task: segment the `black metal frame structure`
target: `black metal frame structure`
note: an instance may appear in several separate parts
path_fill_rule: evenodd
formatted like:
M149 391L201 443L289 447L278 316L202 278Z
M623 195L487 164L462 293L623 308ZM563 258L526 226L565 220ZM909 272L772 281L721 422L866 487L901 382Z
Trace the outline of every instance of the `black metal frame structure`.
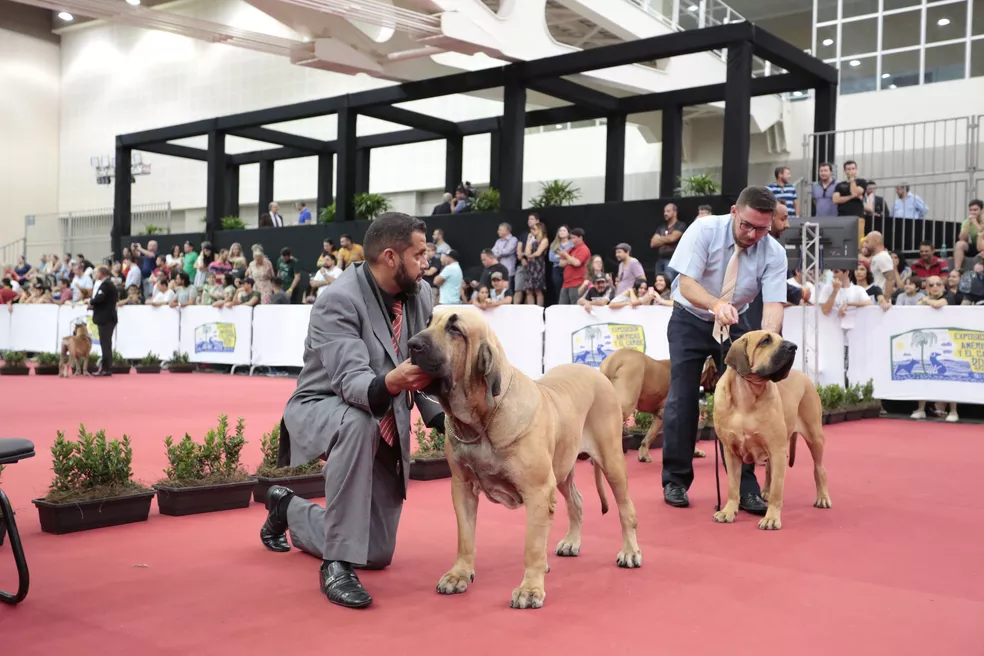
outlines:
M460 73L376 89L117 136L113 242L114 253L121 254L121 238L131 233L129 166L134 149L207 162L206 234L213 234L221 217L238 213L239 166L260 163L259 206L264 209L273 199L275 161L318 156L318 209L328 206L336 199L336 221L354 220L353 196L368 189L371 149L434 140L446 140L446 187L452 190L462 179L463 136L491 133L490 185L500 190L502 210L521 210L525 128L600 118L607 119L605 202L622 201L624 186L624 139L627 115L661 110L663 135L661 189L675 189L682 169L683 107L725 102L722 183L722 194L738 194L748 181L751 97L813 89L815 98L814 132L835 130L838 71L752 23L742 22L660 36L489 69ZM565 79L569 76L602 69L726 48L728 73L724 83L619 98ZM502 116L456 123L398 107L398 103L502 87L504 104ZM266 125L336 114L337 139L325 142L272 129ZM359 137L356 133L359 114L400 124L410 129ZM266 142L279 147L236 154L224 152L227 134ZM525 100L528 88L570 103L566 106L527 112ZM787 71L770 77L752 78L753 55ZM207 150L177 145L169 141L208 135ZM833 140L820 146L819 161L833 161Z
M29 571L22 544L14 516L14 511L6 494L0 488L0 543L0 547L8 540L12 550L18 574L18 588L15 594L0 590L0 603L11 605L16 605L25 599L28 593L30 581ZM25 440L18 440L29 448L0 457L0 464L11 464L35 455L33 444Z

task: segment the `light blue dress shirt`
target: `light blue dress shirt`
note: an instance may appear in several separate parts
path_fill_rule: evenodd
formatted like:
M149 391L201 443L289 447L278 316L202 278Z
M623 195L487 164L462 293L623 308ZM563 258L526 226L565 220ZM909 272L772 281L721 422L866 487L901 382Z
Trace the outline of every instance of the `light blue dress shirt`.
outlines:
M735 241L731 226L731 214L697 218L679 240L669 266L680 274L694 279L710 294L720 298L728 263L734 252ZM732 304L741 314L762 291L763 302L786 302L787 257L784 249L770 234L739 255L739 270ZM709 311L694 307L682 294L679 287L681 278L678 274L672 282L672 299L703 320L713 323L714 315Z

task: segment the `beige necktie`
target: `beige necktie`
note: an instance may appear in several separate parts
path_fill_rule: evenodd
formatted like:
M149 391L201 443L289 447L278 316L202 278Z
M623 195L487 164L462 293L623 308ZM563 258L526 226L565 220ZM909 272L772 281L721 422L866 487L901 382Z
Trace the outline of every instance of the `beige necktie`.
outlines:
M736 243L734 252L728 264L726 271L720 299L721 303L731 304L733 299L737 281L739 265L739 256L743 249ZM715 316L715 321L713 333L714 338L720 343L729 338L730 334L730 327L722 326Z

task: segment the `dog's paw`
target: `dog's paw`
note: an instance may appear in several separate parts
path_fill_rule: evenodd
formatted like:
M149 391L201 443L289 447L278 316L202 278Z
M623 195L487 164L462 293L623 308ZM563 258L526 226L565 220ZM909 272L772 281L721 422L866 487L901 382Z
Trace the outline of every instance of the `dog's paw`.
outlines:
M648 455L648 452L644 453L640 451L638 455L638 461L645 463L653 463L652 457Z
M829 495L821 495L823 496L818 496L814 503L814 507L824 509L828 509L832 507L832 503Z
M777 530L781 529L781 520L779 514L770 517L768 514L758 523L758 528L764 530Z
M556 555L564 557L575 557L579 555L580 545L580 541L571 540L566 537L558 543L556 549Z
M714 522L721 523L733 523L738 511L726 509L716 512L713 516Z
M617 556L616 562L618 566L622 568L638 568L642 566L642 553L640 549L637 548L633 550L623 549Z
M442 576L437 585L436 588L439 593L448 595L453 594L459 594L465 592L470 583L474 581L474 571L468 572L459 572L452 570Z
M706 454L703 450L696 448L695 448L693 456L695 458L706 458Z
M513 591L510 603L510 608L523 609L534 609L543 607L545 592L541 586L535 586L524 583Z

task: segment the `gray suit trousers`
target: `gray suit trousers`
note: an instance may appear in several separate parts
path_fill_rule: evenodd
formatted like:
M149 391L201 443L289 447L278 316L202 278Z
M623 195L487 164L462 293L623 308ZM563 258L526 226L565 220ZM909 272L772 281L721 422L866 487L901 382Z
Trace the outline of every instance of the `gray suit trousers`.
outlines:
M380 569L390 565L395 549L396 535L403 504L402 491L403 479L398 467L399 451L382 441L378 420L361 409L349 406L345 410L337 432L330 437L323 473L325 480L325 507L298 497L292 498L286 511L291 542L305 552L324 560L345 561L357 567Z

